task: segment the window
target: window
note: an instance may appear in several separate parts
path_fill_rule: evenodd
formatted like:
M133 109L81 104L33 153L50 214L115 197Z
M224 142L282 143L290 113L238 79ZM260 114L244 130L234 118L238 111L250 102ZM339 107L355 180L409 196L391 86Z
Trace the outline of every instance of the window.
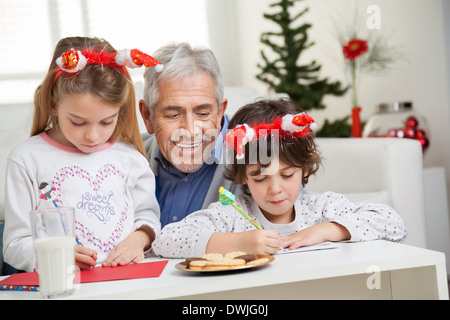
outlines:
M209 46L207 27L206 0L71 0L1 0L0 5L0 72L0 108L16 104L20 105L32 104L34 91L45 75L56 44L63 37L80 35L106 38L116 49L129 48L136 48L151 55L156 49L170 41L184 41L205 46ZM143 68L130 71L134 81L140 81L144 70Z

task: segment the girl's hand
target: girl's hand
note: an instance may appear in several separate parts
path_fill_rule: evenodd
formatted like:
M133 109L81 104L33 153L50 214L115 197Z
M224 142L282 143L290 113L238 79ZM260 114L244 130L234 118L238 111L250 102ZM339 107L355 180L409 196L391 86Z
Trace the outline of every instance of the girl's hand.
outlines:
M343 226L337 223L333 222L329 222L327 223L322 223L314 225L289 236L283 237L281 239L283 243L282 246L291 250L304 246L308 246L317 244L322 243L326 241L338 241L349 240L351 236L348 230Z
M114 267L120 265L124 265L128 264L132 262L137 263L144 259L144 251L150 247L151 243L154 238L146 230L140 229L133 232L129 235L112 250L107 258L102 264L102 266L110 266Z
M271 254L275 253L282 247L282 242L277 232L270 230L257 230L235 233L214 233L210 238L207 245L206 253L222 253L222 254L233 251L243 251L248 253Z
M97 252L94 250L77 244L75 247L75 265L81 269L89 269L90 267L94 267L97 263Z

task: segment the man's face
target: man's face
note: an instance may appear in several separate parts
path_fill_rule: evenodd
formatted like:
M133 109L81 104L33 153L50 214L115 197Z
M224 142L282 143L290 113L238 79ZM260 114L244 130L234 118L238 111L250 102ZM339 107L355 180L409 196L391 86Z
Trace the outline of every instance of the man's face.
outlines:
M216 99L214 82L210 76L206 74L200 73L195 75L187 81L181 80L162 81L159 85L160 96L152 116L141 100L140 106L141 112L149 134L153 132L163 157L170 162L172 166L185 173L197 171L211 154L218 134L221 128L220 124L227 105L226 98L219 106Z

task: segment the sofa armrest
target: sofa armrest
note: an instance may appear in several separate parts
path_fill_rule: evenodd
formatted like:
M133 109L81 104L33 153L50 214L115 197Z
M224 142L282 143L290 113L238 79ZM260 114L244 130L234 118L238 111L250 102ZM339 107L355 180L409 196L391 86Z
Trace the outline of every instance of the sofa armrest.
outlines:
M314 193L333 191L346 195L351 201L375 202L387 204L393 207L405 221L408 233L405 243L421 247L426 247L426 228L423 171L423 156L421 146L418 141L410 139L386 138L363 138L359 139L337 138L317 138L317 144L323 158L323 166L311 180L306 187L309 192Z

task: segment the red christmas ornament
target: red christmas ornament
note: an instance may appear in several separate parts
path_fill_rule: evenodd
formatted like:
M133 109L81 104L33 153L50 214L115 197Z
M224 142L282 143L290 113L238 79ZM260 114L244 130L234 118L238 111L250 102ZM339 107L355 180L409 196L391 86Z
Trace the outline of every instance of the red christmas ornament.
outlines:
M406 123L406 127L409 128L417 128L418 126L418 120L413 116L411 116L407 118Z
M425 131L420 129L421 130L417 130L416 133L416 137L419 138L425 138L426 136L426 135Z
M424 139L418 139L419 141L422 145L422 148L424 152L428 147L429 145L429 140L426 138L422 138Z
M406 127L404 130L404 136L405 138L409 138L414 139L416 136L416 130L414 128L410 127Z
M424 153L429 146L429 140L426 133L423 129L419 129L419 122L416 117L411 116L406 119L405 126L406 127L402 128L391 129L383 136L389 137L406 138L418 140L422 144L422 149Z
M391 129L384 135L387 137L397 137L397 130L395 129Z

